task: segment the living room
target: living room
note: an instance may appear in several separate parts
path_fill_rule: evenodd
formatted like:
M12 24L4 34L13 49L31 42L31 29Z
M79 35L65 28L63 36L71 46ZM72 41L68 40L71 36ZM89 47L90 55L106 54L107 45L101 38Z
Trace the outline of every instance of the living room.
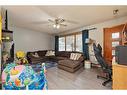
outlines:
M105 31L111 30L112 28L120 26L120 30L116 30L116 32L126 30L127 6L2 6L1 12L2 14L2 33L9 33L12 35L9 39L9 43L11 43L11 47L9 49L9 56L13 55L13 61L21 59L16 57L17 52L22 51L25 53L26 57L25 57L28 61L29 66L33 66L34 70L40 70L39 66L43 63L47 64L45 72L46 72L46 78L48 85L48 89L59 90L65 90L69 89L71 90L75 89L82 90L90 90L88 89L94 90L98 89L101 90L122 89L122 87L113 87L111 78L108 82L104 83L108 79L102 78L103 77L107 77L104 72L103 74L103 69L99 63L95 55L95 51L93 45L95 43L101 47L101 53L107 60L111 62L107 65L112 65L112 59L114 55L110 58L108 56L104 56L107 54L106 48L108 50L105 43L108 41L107 36ZM3 56L3 49L10 44L3 44L8 40L6 36L2 41L3 47L1 47L1 54L2 52L1 59ZM0 68L4 69L0 72L5 72L6 66ZM13 49L14 53L11 53L12 45L14 45ZM6 84L1 88L6 90ZM127 89L127 85L124 85L123 89ZM97 78L97 75L101 75L102 74L101 78ZM25 85L26 89L31 89ZM7 86L10 85L10 79ZM115 42L115 46L119 45ZM35 84L36 87L40 84ZM2 78L4 79L3 85L6 79ZM26 64L20 64L21 66ZM0 64L3 66L3 63ZM25 80L28 82L29 80ZM10 40L11 37L11 42Z

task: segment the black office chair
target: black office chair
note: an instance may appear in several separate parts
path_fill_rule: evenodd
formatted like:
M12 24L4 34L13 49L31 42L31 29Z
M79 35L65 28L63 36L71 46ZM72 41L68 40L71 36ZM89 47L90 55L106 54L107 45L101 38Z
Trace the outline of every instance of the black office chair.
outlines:
M99 55L102 57L102 48L100 44L97 44L97 48L100 50L97 50ZM107 77L103 75L97 75L97 78L100 78L107 79Z
M99 45L98 43L97 48L100 50L98 51L101 56L102 56L102 48L100 44Z
M103 71L106 75L106 79L107 77L106 81L105 81L101 84L104 86L106 86L106 84L112 81L112 70L110 66L108 66L108 65L104 58L100 52L101 52L98 47L97 47L95 43L94 42L93 47L95 55L95 56Z

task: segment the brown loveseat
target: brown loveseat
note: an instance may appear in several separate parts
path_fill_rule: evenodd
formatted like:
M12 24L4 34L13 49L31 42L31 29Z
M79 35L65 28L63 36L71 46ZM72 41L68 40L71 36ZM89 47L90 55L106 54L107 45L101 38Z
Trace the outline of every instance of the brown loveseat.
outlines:
M45 56L47 51L49 50L40 50L42 51L27 52L27 58L30 64L31 63L32 64L37 63L49 61L53 61L58 63L58 68L71 72L75 72L76 71L80 68L83 67L83 63L85 59L84 55L82 55L84 54L80 52L68 51L61 51L55 52L55 56ZM77 60L71 60L70 57L71 53L81 53L82 54L80 58ZM35 57L31 55L34 54L35 54L36 52L39 56L40 57Z

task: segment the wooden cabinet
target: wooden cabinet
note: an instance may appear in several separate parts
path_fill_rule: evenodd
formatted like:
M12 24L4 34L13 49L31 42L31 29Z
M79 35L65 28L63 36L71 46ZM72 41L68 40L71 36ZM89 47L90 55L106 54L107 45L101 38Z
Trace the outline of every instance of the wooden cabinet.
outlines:
M115 64L112 65L113 71L113 87L111 87L115 90L127 90L127 66L123 65Z

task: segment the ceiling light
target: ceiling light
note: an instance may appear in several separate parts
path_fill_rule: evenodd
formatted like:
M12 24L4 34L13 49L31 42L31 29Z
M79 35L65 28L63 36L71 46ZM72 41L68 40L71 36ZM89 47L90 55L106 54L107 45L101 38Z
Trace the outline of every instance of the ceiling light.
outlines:
M53 27L56 28L56 26L58 25L54 24Z
M56 27L58 30L60 27L59 23Z
M60 27L60 25L58 24L54 24L53 27L59 29Z

